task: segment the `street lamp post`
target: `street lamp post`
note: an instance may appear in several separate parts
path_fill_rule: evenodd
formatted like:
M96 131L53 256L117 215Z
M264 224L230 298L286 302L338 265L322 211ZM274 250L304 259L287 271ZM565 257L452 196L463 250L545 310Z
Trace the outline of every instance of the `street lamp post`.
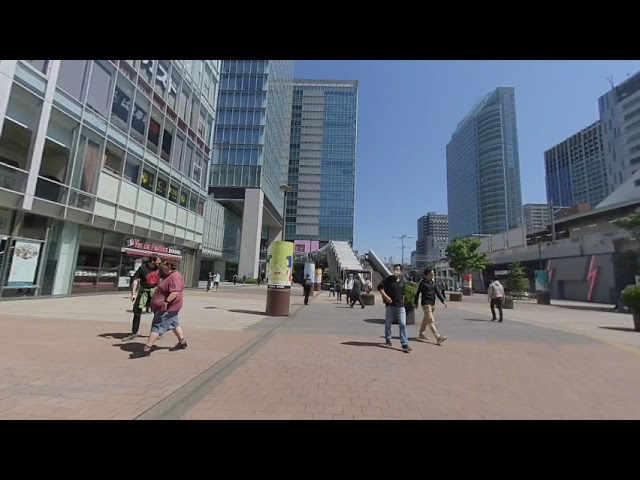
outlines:
M404 269L404 252L405 248L409 248L404 246L404 239L410 239L414 237L404 234L400 235L402 236L393 236L392 238L400 239L401 241L401 247L397 247L397 248L401 248L402 253L401 264Z
M284 193L283 206L283 229L284 233L282 238L285 239L286 237L286 222L287 200L287 193L291 193L292 189L288 184L284 184L280 186L280 190Z

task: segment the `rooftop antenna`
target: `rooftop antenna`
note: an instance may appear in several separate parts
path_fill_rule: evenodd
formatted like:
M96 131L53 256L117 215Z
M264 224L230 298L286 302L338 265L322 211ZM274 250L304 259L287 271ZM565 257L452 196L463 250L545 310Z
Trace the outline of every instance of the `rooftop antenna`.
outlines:
M614 88L614 78L613 76L609 76L605 78L609 81L612 91Z

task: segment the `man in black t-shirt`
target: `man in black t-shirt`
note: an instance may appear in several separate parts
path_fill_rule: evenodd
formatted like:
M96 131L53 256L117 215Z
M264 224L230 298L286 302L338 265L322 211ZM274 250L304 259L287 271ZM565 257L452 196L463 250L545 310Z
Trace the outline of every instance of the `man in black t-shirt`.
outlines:
M410 353L411 349L408 343L408 335L406 321L406 311L404 305L405 282L403 278L403 269L399 263L394 266L394 273L386 278L378 285L378 289L381 293L383 302L385 306L385 337L387 346L392 346L391 338L391 326L396 319L399 326L401 344L403 351Z
M142 311L141 301L145 307L150 303L153 291L157 286L160 280L160 268L161 260L156 256L150 256L147 261L140 266L133 277L132 295L131 299L133 303L133 310L132 333L123 339L123 341L132 340L136 338L139 330Z

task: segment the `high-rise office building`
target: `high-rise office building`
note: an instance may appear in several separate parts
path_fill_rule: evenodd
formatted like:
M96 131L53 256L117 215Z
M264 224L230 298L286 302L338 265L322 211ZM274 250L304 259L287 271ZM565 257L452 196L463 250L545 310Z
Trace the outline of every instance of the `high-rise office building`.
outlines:
M606 168L603 143L603 134L602 123L598 121L583 129L555 146L544 153L546 177L547 201L554 207L569 207L579 204L588 204L593 208L604 199L608 193Z
M295 80L293 90L288 181L293 191L287 195L287 206L285 240L303 243L303 241L317 241L320 247L330 240L353 242L354 225L358 92L358 81L318 80Z
M504 232L522 225L522 209L519 156L516 117L515 92L513 87L500 87L482 98L459 124L446 148L449 228L450 238L464 237L474 234L488 234Z
M208 200L206 174L212 149L211 133L215 115L220 60L0 60L0 244L0 296L5 297L90 293L128 289L131 275L146 257L152 254L180 261L180 269L189 285L196 283L199 269L198 250L203 241L205 204Z
M525 204L523 207L523 216L527 234L530 234L543 231L550 227L550 214L549 205L545 204Z
M448 215L444 215L433 212L428 212L427 215L420 217L417 222L418 236L416 243L416 259L420 267L422 263L429 264L433 264L444 257L447 246L449 242L449 222Z
M599 98L599 109L602 126L603 143L609 194L631 177L640 167L640 72L638 72Z
M291 123L292 82L294 65L292 60L223 60L218 104L219 110L216 122L209 191L218 202L242 218L239 263L237 273L240 277L256 278L265 268L266 252L271 242L280 238L283 229L284 193L283 188L286 184Z

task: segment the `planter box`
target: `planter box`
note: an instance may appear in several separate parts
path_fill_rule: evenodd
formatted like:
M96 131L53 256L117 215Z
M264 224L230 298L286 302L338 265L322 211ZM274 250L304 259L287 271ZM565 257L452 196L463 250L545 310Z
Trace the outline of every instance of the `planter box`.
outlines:
M449 295L449 300L452 302L462 302L462 298L463 296L461 292L450 292Z
M413 325L415 324L415 320L416 312L412 305L409 309L405 304L406 316L406 324L409 325Z
M375 305L375 296L371 294L363 294L361 295L362 303L366 306L371 306Z
M514 309L514 300L512 296L508 295L506 295L502 307L504 309Z
M536 299L538 304L543 305L550 305L551 301L550 292L536 292Z

